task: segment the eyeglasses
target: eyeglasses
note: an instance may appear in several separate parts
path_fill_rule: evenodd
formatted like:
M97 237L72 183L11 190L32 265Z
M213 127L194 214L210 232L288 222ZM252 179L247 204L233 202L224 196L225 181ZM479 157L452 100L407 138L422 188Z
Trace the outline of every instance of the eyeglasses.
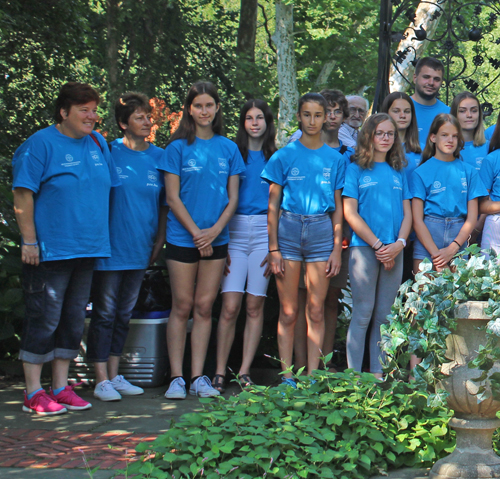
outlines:
M393 139L395 136L395 131L387 131L389 132L381 131L375 131L374 135L376 138L383 139L386 135L388 139Z
M366 110L362 108L350 107L349 108L349 112L350 116L351 116L357 113L358 115L363 116L366 114Z
M332 116L332 115L336 117L341 117L343 115L343 111L338 109L334 110L328 109L327 112L327 116Z

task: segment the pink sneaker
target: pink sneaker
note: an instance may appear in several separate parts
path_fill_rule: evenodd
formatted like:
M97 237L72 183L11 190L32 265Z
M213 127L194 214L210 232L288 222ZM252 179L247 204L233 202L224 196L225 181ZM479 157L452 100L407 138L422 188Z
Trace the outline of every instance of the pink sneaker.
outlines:
M23 412L34 412L40 415L45 416L63 414L67 412L67 408L53 400L45 391L46 390L41 390L36 393L30 400L28 400L26 391L24 391L24 399Z
M74 411L90 409L92 406L92 404L84 400L80 397L74 392L74 388L83 383L76 383L78 384L69 385L65 387L63 391L61 391L57 396L53 392L51 387L50 390L50 398L54 401L70 410Z

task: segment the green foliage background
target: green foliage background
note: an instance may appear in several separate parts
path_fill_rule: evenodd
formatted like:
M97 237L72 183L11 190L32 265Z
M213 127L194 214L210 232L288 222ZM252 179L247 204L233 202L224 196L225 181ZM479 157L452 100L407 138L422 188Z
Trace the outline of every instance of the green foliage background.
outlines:
M241 0L44 0L4 0L0 5L0 220L3 225L0 235L0 276L6 280L6 289L19 288L17 272L8 266L16 258L18 241L10 196L11 172L10 162L17 147L34 132L52 123L53 102L62 84L70 80L88 82L100 90L102 99L99 112L102 118L99 127L111 142L117 134L112 113L112 105L118 95L128 90L137 90L165 101L170 112L179 112L187 89L195 80L208 79L218 84L224 111L227 137L234 137L239 109L246 96L260 97L268 101L277 115L279 99L275 48L271 38L275 28L275 1L263 0L259 2L254 63L241 58L235 53ZM294 5L294 36L299 92L317 91L326 86L341 89L345 94L362 93L370 100L374 97L376 78L380 3L368 0L283 0ZM17 294L12 292L0 302L1 323L19 324ZM484 74L494 79L500 64L495 63L500 45L487 42ZM461 45L460 50L471 66L477 53L476 43L469 42ZM157 132L155 143L163 148L170 134L170 125L167 120ZM499 94L497 83L488 86L488 96L494 107ZM328 62L334 62L330 75L319 85L318 78ZM402 32L410 20L403 14L393 29ZM500 32L494 23L486 34L496 38ZM431 45L429 53L440 55L439 45ZM486 21L489 14L485 8L479 16ZM462 91L466 86L458 81L454 88Z

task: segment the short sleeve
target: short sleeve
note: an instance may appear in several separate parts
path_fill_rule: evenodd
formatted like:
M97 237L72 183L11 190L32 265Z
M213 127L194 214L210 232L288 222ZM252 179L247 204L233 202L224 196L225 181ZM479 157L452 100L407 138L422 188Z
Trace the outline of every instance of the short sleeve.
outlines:
M401 177L402 175L403 185L403 199L406 200L412 199L413 197L410 190L408 183L407 174L406 176L405 172L402 172Z
M157 169L180 176L181 175L182 161L182 140L175 140L167 146L165 150L159 159Z
M270 158L265 167L260 177L270 183L276 183L283 187L284 181L284 175L282 162L277 152Z
M468 189L468 201L470 200L488 195L488 192L483 183L476 169L472 167L471 169L470 186Z
M490 192L493 188L495 173L493 169L494 159L491 154L486 156L479 171L479 175L484 185Z
M20 187L26 188L37 194L39 190L47 159L46 149L42 142L37 142L35 137L31 137L22 144L16 151L12 161L13 167L13 189Z
M411 181L411 193L414 198L418 198L425 201L427 194L425 186L420 174L417 173L417 171L414 171Z
M120 186L122 184L119 178L117 171L115 162L113 156L110 151L108 144L104 138L100 133L94 131L93 135L98 139L101 150L105 159L107 163L110 175L111 182L111 186L114 187Z
M230 171L229 176L232 176L237 175L245 171L246 169L244 161L240 152L238 148L235 143L233 153L230 160Z
M348 167L345 174L345 179L344 183L343 196L353 198L357 200L359 199L359 168L357 164L351 163Z
M345 178L346 163L345 163L343 155L340 155L340 153L338 153L337 174L335 186L335 190L339 190L344 188Z

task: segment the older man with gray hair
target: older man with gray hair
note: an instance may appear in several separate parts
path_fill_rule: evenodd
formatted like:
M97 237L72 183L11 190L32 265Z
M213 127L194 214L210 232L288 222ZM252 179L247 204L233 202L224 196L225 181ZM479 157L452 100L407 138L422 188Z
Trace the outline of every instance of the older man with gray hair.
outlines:
M341 126L338 133L339 137L343 144L349 147L356 148L357 143L358 131L364 122L369 108L369 102L363 97L355 95L347 96L349 111L349 116L345 122Z

